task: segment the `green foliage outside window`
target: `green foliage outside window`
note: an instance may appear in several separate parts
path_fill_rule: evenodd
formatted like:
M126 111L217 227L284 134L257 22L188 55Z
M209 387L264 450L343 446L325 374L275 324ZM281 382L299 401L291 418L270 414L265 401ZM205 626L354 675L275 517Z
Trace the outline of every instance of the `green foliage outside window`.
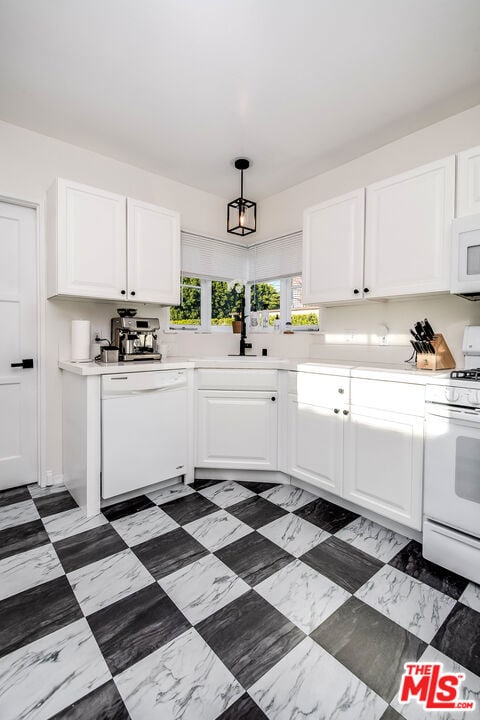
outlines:
M182 281L181 290L181 305L170 307L170 325L199 325L201 321L201 303L200 278L190 278L184 277Z

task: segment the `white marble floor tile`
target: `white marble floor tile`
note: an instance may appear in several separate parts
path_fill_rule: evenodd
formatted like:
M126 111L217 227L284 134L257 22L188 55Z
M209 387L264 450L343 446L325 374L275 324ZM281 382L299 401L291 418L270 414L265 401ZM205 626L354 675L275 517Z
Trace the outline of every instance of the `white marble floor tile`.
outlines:
M116 530L129 546L133 546L142 542L166 533L179 527L177 523L159 507L151 507L141 511L127 516L111 522L112 527Z
M473 673L431 646L428 646L418 661L432 663L439 662L443 664L443 672L448 673L463 673L465 677L460 686L459 701L473 701L477 704L475 711L465 711L457 710L453 712L449 710L437 711L425 711L424 706L415 700L402 704L398 701L398 693L391 704L406 720L448 720L476 720L480 715L480 677Z
M83 567L68 574L68 578L84 613L88 615L154 582L154 579L130 549L126 549L118 553Z
M243 694L243 689L233 676L197 632L192 628L164 646L126 670L116 677L116 684L131 716L132 720L214 720Z
M288 511L293 511L307 504L316 498L316 496L302 489L289 484L285 485L279 485L273 488L267 490L259 495L272 502L277 504Z
M36 498L50 495L55 493L62 492L66 491L68 489L63 485L54 485L45 487L41 487L37 484L29 484L28 487L31 496Z
M46 720L61 710L109 680L111 675L86 620L81 619L9 654L0 659L0 717L4 720Z
M336 533L336 537L369 554L386 563L390 561L398 552L410 542L409 538L392 531L364 517L360 516L348 525Z
M388 704L376 694L346 668L310 638L306 638L249 689L249 694L260 707L270 720L379 720Z
M52 545L47 544L8 557L0 560L0 600L61 576L65 574L62 566Z
M107 519L101 514L87 518L83 509L79 508L76 508L50 516L43 519L43 523L51 541L56 542L76 534L87 531L108 523Z
M213 552L254 531L251 528L222 509L216 512L185 525L184 529L209 550Z
M430 642L455 604L455 600L412 577L390 566L386 565L382 568L354 594L357 597L417 636L426 642Z
M225 481L203 489L198 492L222 508L224 508L255 496L255 493L240 485L232 481Z
M191 623L195 624L208 617L218 610L250 590L250 587L214 555L209 555L193 563L160 580L159 583Z
M156 490L149 493L146 493L148 498L158 505L162 504L181 497L194 493L196 491L189 486L183 483L177 483L177 484Z
M287 514L263 527L258 530L258 532L278 545L294 556L299 557L309 550L328 538L330 534L309 522L293 514Z
M20 502L7 505L0 508L0 530L16 526L39 519L39 514L32 499Z
M254 589L266 600L299 627L304 633L309 634L346 601L352 595L299 560L295 560L257 585Z
M480 612L480 586L473 583L469 583L460 598L459 601L471 608L479 612Z

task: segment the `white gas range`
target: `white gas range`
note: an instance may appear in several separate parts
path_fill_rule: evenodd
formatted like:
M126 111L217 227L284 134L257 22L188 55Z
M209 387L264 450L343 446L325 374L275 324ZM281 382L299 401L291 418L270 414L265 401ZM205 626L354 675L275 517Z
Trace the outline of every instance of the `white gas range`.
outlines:
M425 488L424 492L423 553L425 557L480 584L480 368L474 366L480 363L480 327L468 327L464 335L465 370L452 372L452 377L443 384L427 385L426 392Z

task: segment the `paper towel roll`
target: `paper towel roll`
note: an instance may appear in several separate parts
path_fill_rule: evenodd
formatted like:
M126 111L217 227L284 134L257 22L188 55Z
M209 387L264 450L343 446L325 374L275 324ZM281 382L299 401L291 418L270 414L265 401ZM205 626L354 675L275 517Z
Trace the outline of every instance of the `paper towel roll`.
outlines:
M71 324L71 358L73 362L84 362L90 360L90 321L86 320L73 320Z

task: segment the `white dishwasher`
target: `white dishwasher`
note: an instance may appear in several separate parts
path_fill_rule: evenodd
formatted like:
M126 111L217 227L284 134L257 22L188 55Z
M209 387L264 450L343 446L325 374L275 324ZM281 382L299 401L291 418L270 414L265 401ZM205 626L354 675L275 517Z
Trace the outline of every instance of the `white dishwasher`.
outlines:
M184 474L187 460L187 376L185 370L165 370L103 375L102 381L102 498L109 498Z

